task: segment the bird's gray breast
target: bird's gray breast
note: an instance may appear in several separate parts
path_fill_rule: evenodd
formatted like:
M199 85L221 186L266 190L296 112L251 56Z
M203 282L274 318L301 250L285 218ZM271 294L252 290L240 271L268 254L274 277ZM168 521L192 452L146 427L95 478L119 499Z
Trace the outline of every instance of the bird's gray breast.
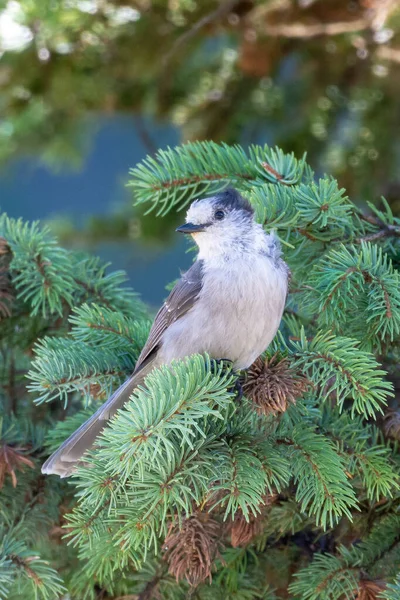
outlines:
M209 353L212 357L232 360L237 368L247 368L259 354L265 350L275 335L281 319L287 291L287 271L266 255L246 255L238 260L231 260L224 263L206 261L204 265L202 287L198 298L191 310L183 317L177 321L164 333L160 350L162 362L168 363L175 358L180 358L195 353Z

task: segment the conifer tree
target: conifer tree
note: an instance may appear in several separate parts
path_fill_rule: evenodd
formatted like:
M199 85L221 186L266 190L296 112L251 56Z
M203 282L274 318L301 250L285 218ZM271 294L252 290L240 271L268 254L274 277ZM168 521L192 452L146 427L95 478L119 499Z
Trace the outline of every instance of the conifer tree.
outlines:
M59 247L47 228L0 216L1 413L0 430L0 599L5 600L100 599L293 600L394 600L400 598L400 454L400 414L395 386L399 376L400 338L400 222L383 198L382 209L355 206L329 175L317 179L306 161L265 146L242 147L199 142L160 152L132 169L131 182L136 203L145 204L156 218L231 184L250 200L258 221L278 235L293 276L284 316L277 338L244 374L234 372L229 365L198 354L153 371L112 420L76 474L67 481L40 473L41 464L131 372L149 331L150 317L140 299L126 286L124 274L111 271L97 259ZM238 376L243 380L243 398L236 394Z

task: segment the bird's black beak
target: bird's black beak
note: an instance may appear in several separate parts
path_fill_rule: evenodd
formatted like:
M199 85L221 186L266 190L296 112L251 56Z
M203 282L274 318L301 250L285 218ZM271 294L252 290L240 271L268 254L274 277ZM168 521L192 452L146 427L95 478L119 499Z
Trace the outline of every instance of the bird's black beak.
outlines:
M205 226L200 224L186 223L177 228L176 231L179 232L186 234L191 234L205 231Z

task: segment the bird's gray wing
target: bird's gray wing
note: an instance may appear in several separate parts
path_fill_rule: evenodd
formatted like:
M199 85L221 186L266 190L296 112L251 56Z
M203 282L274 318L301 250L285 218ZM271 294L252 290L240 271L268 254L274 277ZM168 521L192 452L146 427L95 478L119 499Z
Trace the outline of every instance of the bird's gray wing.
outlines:
M162 336L168 327L192 308L202 288L203 270L203 260L197 260L187 272L183 274L158 312L156 316L147 341L138 359L135 369L134 374L137 373L153 359L160 346Z
M143 383L145 377L152 369L152 364L160 346L161 338L168 326L181 317L194 305L202 286L202 261L196 261L193 265L182 277L172 291L156 317L148 338L139 358L134 372L90 418L73 433L45 463L42 468L42 473L49 474L57 474L64 478L72 474L81 461L84 453L91 448L109 420L128 400L134 389Z
M82 457L87 450L91 448L111 417L128 401L130 396L135 388L142 383L147 371L145 368L137 377L133 375L120 386L109 399L60 446L46 461L42 467L42 474L56 474L63 478L71 475L82 461Z

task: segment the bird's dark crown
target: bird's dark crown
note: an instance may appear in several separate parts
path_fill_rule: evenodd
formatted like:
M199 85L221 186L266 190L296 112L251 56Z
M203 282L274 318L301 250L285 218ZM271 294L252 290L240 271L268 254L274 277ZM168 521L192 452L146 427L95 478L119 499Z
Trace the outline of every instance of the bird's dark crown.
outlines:
M238 191L233 188L227 188L227 189L215 195L214 199L214 203L216 208L228 208L232 210L240 210L248 213L250 217L254 214L254 210L248 200L243 197Z

